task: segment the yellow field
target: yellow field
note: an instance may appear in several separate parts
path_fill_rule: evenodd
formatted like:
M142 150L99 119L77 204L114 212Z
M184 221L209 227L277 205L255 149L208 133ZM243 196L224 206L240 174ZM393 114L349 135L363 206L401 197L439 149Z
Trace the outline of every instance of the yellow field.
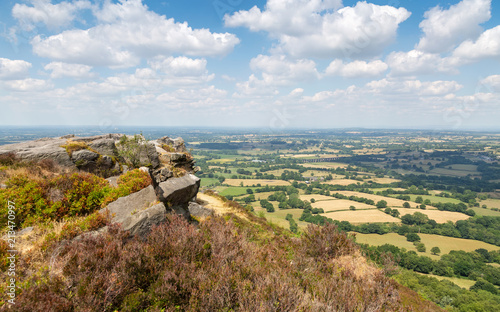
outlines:
M357 210L358 209L376 209L376 207L371 205L368 205L364 203L361 203L353 201L340 199L334 199L336 200L321 201L310 204L315 208L323 208L325 212L330 211L343 210L347 210L351 206L355 206Z
M390 178L370 178L373 182L383 184L389 184L395 182L399 182L402 180Z
M313 198L317 201L333 200L337 199L336 198L329 196L322 195L316 194L311 194L307 195L300 195L300 199L303 200L311 201L312 197Z
M468 289L476 283L476 281L471 280L463 278L451 277L440 276L431 274L426 274L418 272L415 272L415 273L426 276L431 277L433 277L439 280L446 280L450 281L458 286L462 288Z
M254 193L254 195L257 200L266 199L270 195L275 193L273 192L267 192L257 193L258 192ZM244 195L247 196L247 194Z
M298 170L296 169L278 169L276 170L266 171L265 174L272 174L276 176L281 176L282 172L283 174L285 170L292 172L298 172Z
M344 186L352 184L363 183L361 182L356 180L346 179L336 179L338 180L333 180L325 182L323 183L327 184L336 185L340 185Z
M455 222L459 220L465 220L471 217L462 213L446 211L432 210L413 209L403 208L397 208L400 213L400 217L406 214L413 214L417 211L427 215L431 219L435 220L438 223L445 223L449 221Z
M290 185L290 183L286 181L280 180L274 180L254 179L227 179L223 182L231 186L239 186L243 181L243 186L250 186L260 184L263 186L267 185L274 186L281 186L286 185L284 186Z
M394 223L400 222L400 220L389 215L384 213L377 209L373 209L371 210L344 211L342 211L325 213L320 215L330 218L334 220L344 221L348 221L354 224L363 223L386 222L396 222Z
M484 200L480 201L480 206L485 205L487 205L488 208L500 208L500 200L498 199L486 199L488 200Z
M358 197L362 197L366 198L371 199L376 203L381 200L385 200L386 201L388 206L391 207L402 207L405 201L394 198L386 197L378 195L362 193L361 192L347 191L339 191L335 193L339 193L347 196L351 196L353 195ZM409 202L412 207L414 207L418 204L411 202ZM431 206L427 206L427 209L435 209L435 208Z
M326 163L305 163L300 165L306 168L325 168L329 169L334 168L346 168L347 166L347 164L341 163L330 162Z
M480 241L442 236L429 234L419 234L421 241L426 247L426 252L422 253L417 252L416 247L412 243L407 241L405 236L398 235L397 233L390 233L382 235L374 234L366 234L356 233L356 241L360 243L378 246L386 244L391 244L401 248L404 248L415 251L420 255L424 255L432 258L437 261L441 255L449 253L452 250L456 250L473 251L479 248L483 248L491 251L500 249L500 247ZM430 253L430 249L435 246L439 247L442 252L438 255L433 255Z

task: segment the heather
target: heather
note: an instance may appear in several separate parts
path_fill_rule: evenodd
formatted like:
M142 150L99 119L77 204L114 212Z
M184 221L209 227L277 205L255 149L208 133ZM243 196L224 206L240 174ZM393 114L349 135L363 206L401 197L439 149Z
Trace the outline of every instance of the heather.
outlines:
M412 311L411 307L405 307L398 284L385 276L383 271L368 263L360 254L357 246L346 233L338 231L335 225L329 224L323 227L310 226L302 236L294 236L285 230L270 236L274 229L263 221L251 222L235 216L215 217L207 219L197 226L176 215L171 215L165 224L154 228L146 241L131 238L117 227L111 225L108 232L102 235L87 235L62 246L51 265L26 278L12 311L406 311ZM426 303L418 302L424 307Z

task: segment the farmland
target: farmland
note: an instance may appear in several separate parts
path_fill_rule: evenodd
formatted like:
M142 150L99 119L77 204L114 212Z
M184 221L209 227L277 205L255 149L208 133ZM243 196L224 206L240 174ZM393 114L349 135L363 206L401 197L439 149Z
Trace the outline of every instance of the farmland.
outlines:
M300 233L311 223L321 225L332 221L342 230L357 233L357 242L373 246L392 245L434 260L455 251L471 252L482 249L493 252L500 249L500 221L500 197L500 166L497 158L500 154L500 143L494 134L469 134L466 138L454 133L394 132L374 133L362 131L316 132L312 134L298 131L284 134L260 134L244 135L227 133L222 137L192 137L199 144L188 145L193 151L199 167L197 175L202 178L202 191L210 189L238 203L258 216L263 216L271 223ZM468 288L475 283L471 276L439 277ZM410 242L408 237L414 234L418 235L417 242ZM433 247L439 247L440 253L430 252Z

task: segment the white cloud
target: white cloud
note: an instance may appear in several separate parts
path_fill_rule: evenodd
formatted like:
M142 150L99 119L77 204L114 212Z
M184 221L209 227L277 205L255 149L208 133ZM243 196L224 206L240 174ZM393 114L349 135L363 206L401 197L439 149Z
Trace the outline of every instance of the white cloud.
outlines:
M12 60L4 58L0 58L0 80L16 80L24 78L28 76L28 72L32 65L31 63L21 60Z
M378 76L385 72L388 68L387 64L379 60L376 60L371 62L359 61L355 61L345 64L341 60L337 59L337 60L332 61L326 70L325 75L338 75L344 77L350 78L367 77L371 77Z
M86 30L68 30L56 35L45 38L37 35L31 42L35 54L58 61L96 66L127 67L138 65L141 58L149 58L162 55L167 56L175 53L179 53L187 55L216 56L224 55L230 52L239 41L235 35L228 33L213 33L206 29L193 29L186 23L179 23L151 11L139 0L124 0L116 4L105 2L101 10L95 10L95 14L101 23L96 26Z
M283 55L275 55L271 56L259 55L250 61L250 68L255 72L262 72L263 81L270 85L288 85L293 82L302 81L309 81L319 79L319 74L316 69L316 65L314 61L305 59L293 60L289 60Z
M407 19L412 14L405 9L359 2L353 7L346 7L336 10L341 3L340 1L311 1L309 5L304 5L304 0L269 0L264 11L254 7L248 11L239 11L230 16L226 14L225 19L226 26L234 27L243 26L253 31L265 31L280 41L276 50L289 54L295 57L320 57L324 58L359 57L368 57L380 54L386 46L393 41L399 24Z
M79 64L70 64L59 62L52 62L44 66L44 70L51 71L50 77L55 79L60 78L68 77L73 78L91 78L96 76L96 74L90 72L92 68L91 66Z
M438 54L424 52L416 50L412 50L408 52L393 52L387 56L386 61L390 68L392 76L417 75L420 74L428 74L440 72L445 73L457 73L449 58L443 58Z
M464 42L454 50L452 56L461 60L464 62L469 62L478 61L478 60L500 56L500 25L493 28L485 31L480 36L476 41L468 40Z
M485 78L480 81L480 85L485 88L490 90L491 91L500 92L500 75L492 75Z
M425 35L418 44L417 49L425 52L434 53L438 53L448 51L464 40L477 38L483 29L478 25L489 20L491 16L491 0L464 0L455 5L451 5L449 9L445 10L437 6L428 11L424 15L425 19L419 24Z
M30 1L33 6L29 6L25 4L15 4L12 10L12 16L17 19L23 28L29 30L39 23L45 24L49 28L53 29L69 25L75 18L76 12L83 9L88 9L92 6L89 1L80 1L68 2L64 1L53 5L50 0L32 0Z
M385 79L370 82L366 86L366 90L371 93L380 94L406 94L416 96L444 95L458 91L464 87L455 81L427 81L423 82L419 80L401 80L399 79L395 80L384 78Z
M193 59L186 57L182 56L178 57L173 57L169 57L155 60L150 62L151 67L156 70L165 73L175 76L195 76L206 75L207 73L206 66L208 62L204 59Z
M295 83L305 81L313 81L319 79L320 75L317 71L315 61L304 59L294 60L290 60L284 55L274 55L270 56L264 55L259 55L250 61L250 68L256 73L260 73L262 78L258 78L255 74L250 75L246 82L237 83L236 86L239 92L236 96L246 95L247 96L262 96L275 95L279 93L277 87L289 86Z
M14 91L29 92L44 91L53 87L52 83L48 81L39 79L28 78L20 80L13 80L5 81L3 84L5 88Z

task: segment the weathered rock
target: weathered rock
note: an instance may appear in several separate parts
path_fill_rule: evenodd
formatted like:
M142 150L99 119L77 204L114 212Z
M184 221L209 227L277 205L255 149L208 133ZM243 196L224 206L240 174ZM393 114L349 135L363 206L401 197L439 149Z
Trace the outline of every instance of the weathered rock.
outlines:
M161 145L161 144L165 144L173 148L175 151L176 152L180 153L185 152L187 151L185 145L184 140L181 138L171 139L170 137L166 136L165 136L161 138L156 141Z
M60 139L45 138L34 141L24 142L0 146L0 155L12 152L16 153L17 157L25 161L33 161L37 162L46 159L51 159L59 165L66 167L75 168L75 165L62 145L66 144L66 139Z
M119 177L120 176L113 176L111 177L110 177L106 179L109 183L110 185L114 187L118 187L118 185L117 181Z
M149 186L139 191L124 197L119 198L115 201L109 204L104 208L100 210L101 213L105 213L108 210L112 218L111 221L113 223L122 223L127 218L133 214L145 209L149 207L158 200L154 190L153 186Z
M190 214L195 217L201 218L205 218L210 216L214 214L214 211L211 209L205 207L195 202L189 202L188 209Z
M157 151L156 153L156 148L154 144L149 142L149 143L146 144L146 152L147 158L149 161L153 169L155 169L159 167L160 165L160 161L158 155Z
M169 209L188 218L189 216L188 205L189 201L195 197L198 191L200 184L200 179L192 174L188 174L178 178L171 178L164 182L160 183L156 189L156 192L160 201L164 203Z
M110 139L104 138L103 139L99 139L92 141L88 144L88 146L97 151L99 154L104 155L113 156L117 156L117 150L114 139Z
M161 169L157 169L152 172L153 179L155 180L156 184L158 184L165 181L170 178L173 177L173 173L170 169L166 168L159 168Z
M115 165L112 158L110 156L104 155L103 157L102 155L99 161L98 164L101 168L104 168L109 169L114 168Z
M179 153L171 153L170 156L170 161L173 162L178 162L176 163L185 162L187 160L187 156L185 154Z
M153 225L159 225L165 222L167 210L163 203L160 203L153 206L142 211L140 211L126 218L122 223L122 230L129 231L131 235L136 236L145 237L149 234L150 230Z
M83 150L76 151L72 153L72 159L78 166L78 163L85 162L96 161L99 156L100 155L87 149L81 149Z

